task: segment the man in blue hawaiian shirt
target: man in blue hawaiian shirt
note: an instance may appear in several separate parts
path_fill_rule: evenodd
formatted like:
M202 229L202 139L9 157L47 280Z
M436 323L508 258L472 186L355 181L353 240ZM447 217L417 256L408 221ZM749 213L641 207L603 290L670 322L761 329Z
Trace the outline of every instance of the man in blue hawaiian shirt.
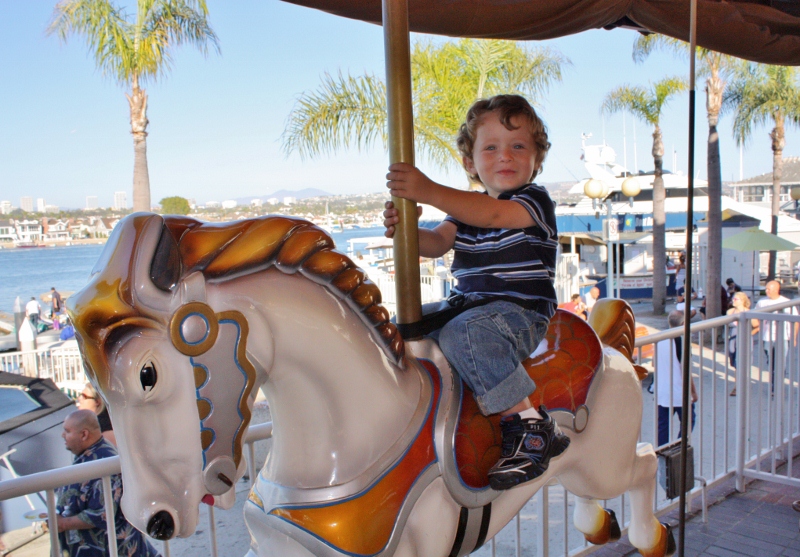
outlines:
M61 549L63 557L101 557L109 555L102 482L100 478L81 483L72 484L58 490L57 521ZM103 438L96 415L91 410L79 410L70 414L64 422L62 435L67 449L75 455L74 465L117 455L116 449ZM116 537L119 557L160 557L158 553L146 540L142 533L127 522L118 506L122 495L122 483L120 474L111 475L114 505Z

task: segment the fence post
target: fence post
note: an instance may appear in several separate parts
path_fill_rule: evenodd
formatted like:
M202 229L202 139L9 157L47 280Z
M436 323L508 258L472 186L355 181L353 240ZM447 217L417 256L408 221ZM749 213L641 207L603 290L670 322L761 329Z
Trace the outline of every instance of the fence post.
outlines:
M56 506L55 493L51 488L46 491L46 497L48 513L50 538L51 548L50 553L51 557L60 557L60 545L58 537L58 525L57 527L58 518L56 510Z
M111 476L104 476L102 479L104 503L104 509L106 513L106 521L108 548L110 557L117 557L118 555L114 503L111 480Z
M737 340L737 354L736 381L737 403L736 468L736 491L745 492L744 470L745 454L747 449L746 430L746 412L750 389L749 380L749 372L751 365L751 348L752 340L751 322L749 312L741 312L739 316Z
M549 486L545 485L538 493L537 502L537 509L538 519L537 523L538 547L538 555L541 557L547 557L549 554Z

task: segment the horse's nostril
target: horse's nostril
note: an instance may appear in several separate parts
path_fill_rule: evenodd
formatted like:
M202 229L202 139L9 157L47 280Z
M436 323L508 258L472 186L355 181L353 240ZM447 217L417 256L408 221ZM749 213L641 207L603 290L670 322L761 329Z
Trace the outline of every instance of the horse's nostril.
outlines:
M173 537L175 530L174 520L168 511L160 511L152 516L147 526L147 531L148 535L155 539L162 540L168 540Z

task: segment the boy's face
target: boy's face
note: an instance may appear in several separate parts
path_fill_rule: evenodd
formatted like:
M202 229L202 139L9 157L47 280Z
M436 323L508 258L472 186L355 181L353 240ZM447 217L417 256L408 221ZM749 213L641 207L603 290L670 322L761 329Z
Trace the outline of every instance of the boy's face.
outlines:
M527 122L524 117L516 116L511 119L511 124L517 129L509 130L501 123L496 113L490 112L483 116L477 128L472 160L464 156L463 161L466 169L472 174L477 174L490 196L497 198L501 192L513 191L530 182L534 173L538 168L536 161L537 150Z

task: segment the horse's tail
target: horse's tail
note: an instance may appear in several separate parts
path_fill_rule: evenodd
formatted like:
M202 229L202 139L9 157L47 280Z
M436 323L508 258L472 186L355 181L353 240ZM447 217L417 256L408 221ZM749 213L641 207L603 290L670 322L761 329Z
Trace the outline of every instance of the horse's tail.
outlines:
M606 298L597 301L592 309L589 318L589 323L596 332L602 343L617 350L627 358L633 365L640 380L644 379L648 371L635 363L633 357L635 338L635 318L632 308L628 303L620 299Z

